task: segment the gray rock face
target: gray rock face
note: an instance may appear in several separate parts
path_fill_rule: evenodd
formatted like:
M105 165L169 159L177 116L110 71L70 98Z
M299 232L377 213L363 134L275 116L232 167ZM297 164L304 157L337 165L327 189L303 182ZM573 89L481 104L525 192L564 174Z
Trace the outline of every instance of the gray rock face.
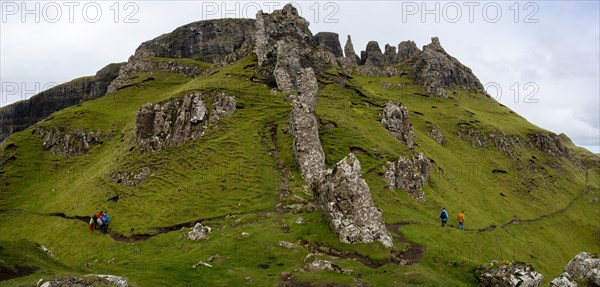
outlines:
M209 235L210 234L212 229L208 226L204 226L200 223L196 223L194 227L192 227L188 234L188 240L199 240L206 239Z
M541 133L532 133L528 135L531 140L536 148L550 156L555 157L567 156L571 156L569 149L565 146L560 136L553 134L539 132Z
M456 86L477 91L483 91L483 87L480 82L470 69L462 64L456 59L445 52L440 43L437 37L433 37L431 43L423 47L423 51L416 55L412 65L412 75L415 81L423 86L426 92L433 94L439 97L447 97L445 90Z
M299 15L297 9L290 4L286 4L283 9L274 11L270 14L258 12L256 16L256 20L255 51L258 57L258 62L259 66L265 66L271 64L275 64L274 60L277 49L276 42L286 37L289 37L303 43L311 43L313 37L311 32L308 27L310 23Z
M146 57L151 56L169 58L186 58L213 63L217 63L223 58L241 48L246 44L252 45L253 41L255 24L253 19L214 19L191 23L180 27L171 32L160 36L152 40L142 43L136 51L136 56L144 54Z
M413 147L413 142L414 136L411 121L410 123L408 109L401 104L390 102L388 102L385 107L382 114L382 119L381 121L384 127L395 137L400 141L404 143L409 147Z
M384 55L386 56L388 63L392 64L397 63L397 55L396 48L395 46L391 46L388 44L386 44L384 50Z
M250 54L254 43L254 34L255 24L253 19L215 19L191 23L180 27L171 32L141 44L136 50L134 55L130 57L126 65L122 68L116 81L109 86L108 93L113 93L127 84L127 80L132 74L158 69L189 76L196 76L200 72L196 67L175 62L164 64L158 64L147 60L152 57L171 58L187 58L216 64L224 61L231 62Z
M395 61L400 62L402 62L420 53L421 51L417 46L415 42L413 41L403 41L398 44L397 60Z
M199 93L195 93L184 96L180 99L172 100L157 104L148 103L142 106L137 112L136 125L136 139L141 152L161 150L162 148L175 146L185 141L193 139L197 137L201 137L208 122L208 111L202 99L204 97Z
M302 69L298 75L298 96L293 100L292 105L293 106L288 119L289 129L291 131L293 140L293 151L296 162L300 169L302 176L309 185L313 185L321 180L325 162L325 158L320 141L318 131L318 122L314 113L314 109L317 99L318 85L315 74L311 68Z
M376 241L380 241L384 246L389 247L393 246L392 238L387 233L383 220L381 211L374 206L369 188L362 176L362 171L360 161L351 153L335 165L334 169L326 171L324 180L318 185L318 200L325 216L331 227L339 236L339 240L344 243L370 243Z
M315 42L320 46L324 47L330 51L335 57L343 57L343 51L341 47L341 44L339 40L339 36L337 33L329 32L318 32L314 37Z
M45 150L49 150L54 154L70 157L86 154L89 150L91 145L102 144L104 139L103 134L101 131L96 132L82 131L76 129L66 130L63 128L46 128L40 127L34 133L43 139L43 147ZM106 135L108 139L111 135Z
M273 74L278 87L282 91L286 93L291 93L297 85L296 76L301 68L300 58L302 54L306 54L306 51L299 51L302 50L306 50L309 48L304 45L291 38L286 38L276 42L277 51L276 58L277 60Z
M345 44L344 49L345 58L351 59L350 60L354 63L352 64L356 65L360 63L360 58L356 54L353 44L351 40L351 36L349 35L348 34L347 40Z
M282 10L275 10L272 14L257 13L255 44L255 49L258 59L257 73L266 79L274 81L277 85L278 89L286 93L292 93L297 86L297 75L301 69L311 67L316 74L322 73L329 68L340 68L334 53L340 54L341 48L333 38L338 37L331 33L323 33L318 37L313 37L308 27L309 22L302 18L291 4L286 4Z
M77 79L70 82L59 85L44 91L34 96L27 100L17 102L7 106L0 108L0 142L13 133L23 130L59 110L79 104L83 102L101 97L105 94L110 83L117 77L119 70L123 63L117 64L110 64L98 71L95 76Z
M203 101L208 97L200 93L196 92L187 95L179 99L170 100L156 104L148 103L142 106L137 112L136 125L136 141L138 144L141 152L154 151L178 145L186 141L202 137L204 130L209 122L209 118L213 118L211 123L215 123L222 118L235 112L235 97L224 94L220 94L216 96L212 111L209 116L209 110Z
M480 286L485 287L540 287L544 276L536 271L531 267L518 263L513 265L501 265L500 267L486 271L479 276Z
M422 202L426 200L425 195L422 189L423 185L428 183L429 173L431 166L431 161L425 157L422 153L419 153L411 159L401 157L397 160L393 162L388 162L386 166L384 166L384 176L386 180L388 188L392 189L397 188L404 190L416 199Z
M384 67L389 65L388 59L382 52L377 41L370 41L367 45L366 50L363 54L361 51L361 62L367 65L378 67Z

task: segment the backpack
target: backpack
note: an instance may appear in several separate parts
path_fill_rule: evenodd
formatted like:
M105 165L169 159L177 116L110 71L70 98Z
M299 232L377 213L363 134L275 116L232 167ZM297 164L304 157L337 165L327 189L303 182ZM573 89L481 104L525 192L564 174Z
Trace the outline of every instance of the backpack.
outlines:
M440 215L440 218L443 220L447 219L447 215L446 212L442 211Z

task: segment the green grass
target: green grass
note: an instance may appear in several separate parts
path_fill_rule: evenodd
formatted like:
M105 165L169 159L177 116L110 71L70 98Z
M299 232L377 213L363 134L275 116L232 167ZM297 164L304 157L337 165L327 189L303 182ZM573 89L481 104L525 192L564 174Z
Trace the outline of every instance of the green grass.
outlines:
M351 151L365 151L357 154L375 203L382 210L386 224L409 223L399 228L402 235L426 248L421 263L407 266L388 264L373 269L355 260L319 255L353 271L350 275L325 271L299 272L311 248L323 246L350 253L380 264L390 261L389 252L380 244L341 244L320 212L282 213L275 211L282 178L277 164L272 157L271 126L276 125L279 156L291 175L288 188L295 195L312 201L294 161L287 119L291 107L282 94L271 94L270 87L252 81L257 57L250 56L207 76L193 79L157 71L136 75L136 84L104 97L62 110L24 131L10 136L0 149L7 162L1 167L4 184L0 185L0 239L3 264L13 266L21 261L41 268L33 275L1 282L11 287L33 282L38 279L90 273L108 273L126 277L136 286L178 285L235 286L241 285L274 286L282 272L291 272L295 281L352 284L357 280L376 286L476 286L475 269L494 260L515 260L527 262L544 274L546 283L560 274L568 260L581 251L599 252L599 209L590 201L599 197L600 169L585 169L569 158L551 158L529 145L517 146L514 158L497 151L491 142L486 148L474 148L469 141L458 137L459 123L466 123L484 133L493 132L519 136L526 141L530 132L545 132L485 95L454 89L447 100L428 96L406 76L374 78L354 76L345 88L334 84L335 71L330 71L321 82L316 114L322 124L320 134L327 166L331 167ZM211 97L220 92L236 95L238 109L233 115L208 128L203 137L172 148L141 154L135 142L135 116L142 104L181 97L192 91L199 91ZM424 188L427 202L420 203L401 190L387 189L383 177L383 165L401 156L412 157L418 150L433 160L429 182ZM89 153L71 159L42 150L42 140L31 133L36 129L53 127L113 133L112 139L91 147ZM125 236L160 233L160 228L200 220L214 229L209 239L197 242L186 241L182 230L174 230L134 242L121 242L89 230L85 222L47 215L51 213L64 213L69 216L88 216L100 210L107 210L112 217L111 231ZM411 150L390 135L380 122L380 114L386 102L392 100L408 106L415 137L415 147ZM441 207L447 207L452 219L460 209L466 212L466 231L439 227L436 218ZM143 184L133 187L123 186L108 178L114 172L139 172L144 167L152 171ZM55 259L38 262L27 259L36 251L31 242L42 244L57 254ZM599 157L579 149L566 141L576 158L594 162ZM446 144L441 146L427 135L432 124L444 133ZM486 231L477 231L493 225L500 226L514 219L532 220L545 216L539 220ZM191 268L194 264L219 254L211 267ZM281 240L301 243L301 247L289 250L276 245ZM17 254L14 246L23 242L30 244L25 254ZM394 249L400 251L408 247L407 243L396 241ZM211 66L201 62L183 60L205 69ZM507 174L493 174L494 169L506 170ZM302 217L306 224L295 224L297 217Z

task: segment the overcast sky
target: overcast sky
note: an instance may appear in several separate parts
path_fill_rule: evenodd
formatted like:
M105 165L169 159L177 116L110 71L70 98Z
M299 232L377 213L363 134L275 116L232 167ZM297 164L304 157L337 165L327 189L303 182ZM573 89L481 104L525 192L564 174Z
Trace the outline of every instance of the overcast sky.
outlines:
M597 1L492 2L376 1L295 1L302 15L311 22L311 32L330 31L339 33L342 46L350 33L357 53L364 49L368 41L377 40L382 50L386 43L395 45L404 40L414 40L420 48L429 43L432 36L438 36L446 51L471 68L491 95L536 125L556 133L566 133L576 144L600 154L600 34L599 5ZM2 87L0 107L19 100L26 99L44 89L82 76L91 75L109 63L126 61L139 44L190 22L215 18L254 18L258 8L270 13L275 8L281 8L286 2L265 2L155 1L133 2L99 1L95 2L56 1L46 2L1 0L0 27L0 80Z

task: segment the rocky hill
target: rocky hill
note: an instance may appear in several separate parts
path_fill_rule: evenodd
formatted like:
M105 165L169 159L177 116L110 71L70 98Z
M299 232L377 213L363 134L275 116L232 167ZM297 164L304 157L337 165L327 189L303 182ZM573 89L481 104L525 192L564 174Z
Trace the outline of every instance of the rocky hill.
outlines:
M1 109L3 131L9 136L0 147L0 255L0 280L9 287L38 282L44 286L243 286L535 286L576 282L598 284L595 252L600 251L600 205L600 158L573 145L568 138L538 128L488 96L472 71L446 52L436 37L420 50L412 40L383 46L372 40L358 56L349 35L343 48L336 32L314 32L291 4L270 14L259 12L255 19L222 19L191 23L140 45L128 61L94 77L64 84L30 99L28 111L35 111L36 117L23 117L21 102ZM88 230L89 215L106 209L112 220L107 234ZM441 227L437 217L443 206L450 212L449 226ZM456 214L463 209L466 214L466 230L457 230ZM39 100L57 102L37 112Z

